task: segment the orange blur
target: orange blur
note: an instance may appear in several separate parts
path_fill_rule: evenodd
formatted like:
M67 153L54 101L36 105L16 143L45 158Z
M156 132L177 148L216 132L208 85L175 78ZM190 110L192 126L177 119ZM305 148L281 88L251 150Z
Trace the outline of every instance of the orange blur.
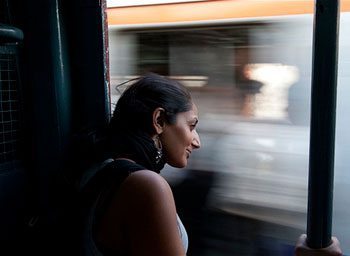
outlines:
M214 0L210 1L195 2L183 3L178 3L155 5L151 5L124 7L113 7L108 9L108 25L130 25L135 24L158 23L185 22L226 19L243 18L263 17L274 16L292 15L313 13L314 4L313 0L252 0ZM350 0L341 0L341 12L350 11Z

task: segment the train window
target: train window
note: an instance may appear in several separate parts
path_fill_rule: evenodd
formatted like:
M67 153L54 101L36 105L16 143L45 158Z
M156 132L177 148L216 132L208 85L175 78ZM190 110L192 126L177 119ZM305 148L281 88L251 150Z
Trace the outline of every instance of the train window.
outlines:
M164 75L168 75L169 63L169 40L166 34L145 33L141 33L137 35L139 48L138 46L137 69L139 74L145 73L151 71L160 74Z
M0 54L0 61L1 93L1 120L2 128L0 133L2 137L2 141L1 146L2 146L1 155L1 162L7 162L15 159L17 136L18 131L19 127L18 112L18 99L17 95L15 65L15 60L11 54Z
M197 229L204 229L204 239L220 240L237 253L252 255L257 251L263 250L266 255L291 255L297 236L305 232L306 224L310 110L312 59L313 12L312 1L266 1L262 3L246 1L202 1L190 3L133 6L120 8L109 7L109 42L112 109L122 90L115 90L116 86L146 72L156 72L180 81L189 89L200 111L200 124L198 128L203 147L193 154L188 167L190 174L174 174L172 168L166 168L162 174L173 184L193 181L192 187L183 185L189 190L198 188L190 175L208 173L215 175L215 182L197 185L208 192L206 207L211 209L207 222ZM334 205L336 220L334 229L337 237L345 241L350 238L347 218L349 211L342 206L348 197L344 196L349 178L348 171L350 163L347 158L349 152L348 119L345 114L349 106L349 75L347 67L349 63L349 35L344 32L349 21L349 0L343 0L340 27L339 50L338 103L335 175L335 198ZM191 245L214 250L221 250L196 242ZM217 233L231 233L230 243ZM224 224L227 229L218 231L217 225ZM246 230L244 237L235 229ZM350 248L344 244L344 252L350 252ZM206 180L209 176L204 175L197 178ZM223 219L217 221L218 211ZM156 15L157 10L164 15Z
M6 38L7 34L11 34L11 28L7 28L3 24L0 28L0 38L1 40L0 47L0 123L0 171L14 168L14 165L19 159L18 145L20 136L19 132L20 130L20 110L19 87L19 81L17 61L18 57L18 47L16 43L5 43L6 39L11 41L12 39Z

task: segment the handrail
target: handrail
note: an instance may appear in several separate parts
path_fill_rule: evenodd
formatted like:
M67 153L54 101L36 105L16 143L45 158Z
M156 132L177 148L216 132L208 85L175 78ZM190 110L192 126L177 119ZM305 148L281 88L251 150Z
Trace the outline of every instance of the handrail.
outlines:
M334 152L335 130L337 78L338 41L339 19L339 0L317 0L316 4L314 22L313 57L311 108L310 143L309 166L308 212L307 225L307 243L310 248L322 248L326 247L331 243L332 223L333 186L334 172Z
M3 24L0 23L0 42L9 42L18 41L22 41L24 36L23 37L23 32L19 29L15 27Z

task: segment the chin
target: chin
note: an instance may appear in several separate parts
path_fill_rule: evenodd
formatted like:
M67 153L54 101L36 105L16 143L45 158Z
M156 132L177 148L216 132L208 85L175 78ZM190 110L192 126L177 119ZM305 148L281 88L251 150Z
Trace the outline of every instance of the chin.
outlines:
M185 168L187 165L187 158L185 161L169 162L167 163L171 166L177 168Z
M185 168L187 166L188 162L188 160L186 156L185 159L184 157L180 163L179 161L179 167L177 168Z

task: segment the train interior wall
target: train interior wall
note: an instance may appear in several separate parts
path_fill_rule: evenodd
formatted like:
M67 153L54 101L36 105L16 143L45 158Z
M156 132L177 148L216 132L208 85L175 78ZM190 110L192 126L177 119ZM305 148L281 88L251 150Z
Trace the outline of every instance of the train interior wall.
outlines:
M31 251L39 255L42 251L52 256L59 247L58 235L49 227L56 219L57 198L62 191L58 181L64 171L67 149L72 137L84 129L94 129L105 124L108 119L109 109L106 86L107 71L106 42L103 38L106 34L104 18L105 1L50 1L44 0L32 1L0 0L0 44L1 68L0 84L1 88L0 121L2 140L1 144L0 175L0 250L16 256L21 250ZM14 28L23 32L23 40L13 40L2 33ZM10 53L8 49L16 49L15 53Z

